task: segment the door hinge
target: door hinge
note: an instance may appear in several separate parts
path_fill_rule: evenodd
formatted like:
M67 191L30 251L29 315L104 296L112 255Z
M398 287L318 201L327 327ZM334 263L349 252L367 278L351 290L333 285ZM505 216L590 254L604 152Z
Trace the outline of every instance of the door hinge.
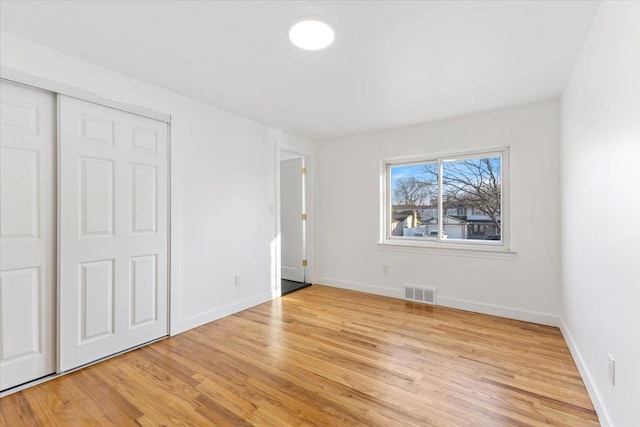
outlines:
M306 214L302 214L302 220L306 220L307 219L307 215Z
M302 260L302 266L307 266L307 260Z
M306 167L301 169L301 173L304 175L306 175L307 170Z

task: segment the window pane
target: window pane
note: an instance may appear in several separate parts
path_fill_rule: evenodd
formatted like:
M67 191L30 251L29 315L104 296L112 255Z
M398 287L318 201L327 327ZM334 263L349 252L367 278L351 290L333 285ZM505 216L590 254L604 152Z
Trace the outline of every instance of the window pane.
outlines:
M444 160L442 164L443 182L443 213L444 231L450 239L501 240L501 193L502 189L501 156L455 160Z
M438 168L436 162L419 164L390 166L391 221L390 228L390 237L407 237L420 238L437 237L438 223L438 205L437 201L438 189Z

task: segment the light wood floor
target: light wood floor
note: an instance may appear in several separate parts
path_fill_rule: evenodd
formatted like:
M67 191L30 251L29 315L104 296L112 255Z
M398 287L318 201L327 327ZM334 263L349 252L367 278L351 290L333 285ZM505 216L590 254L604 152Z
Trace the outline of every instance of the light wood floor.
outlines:
M1 399L0 426L45 425L95 425L106 426L149 425L211 425L334 426L379 425L524 426L550 424L565 426L598 426L597 417L560 331L554 328L314 285L295 293Z

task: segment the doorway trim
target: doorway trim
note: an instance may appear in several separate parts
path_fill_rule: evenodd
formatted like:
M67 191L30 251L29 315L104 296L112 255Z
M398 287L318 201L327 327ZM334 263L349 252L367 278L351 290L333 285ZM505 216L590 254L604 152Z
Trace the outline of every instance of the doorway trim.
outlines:
M58 94L64 95L90 102L96 104L135 114L170 124L171 122L171 115L119 100L87 90L72 86L42 77L4 66L0 66L0 77L3 79L48 91Z
M305 257L307 261L305 272L305 281L309 283L314 283L316 274L315 245L315 233L314 196L313 188L314 184L314 167L313 156L311 152L295 147L291 147L276 140L275 147L275 234L275 254L274 258L275 266L274 282L272 290L272 297L276 298L280 297L282 293L281 286L282 275L281 264L282 260L281 235L281 198L280 185L281 183L280 164L283 152L296 157L301 157L306 171L303 190L304 211L306 215L305 227L304 248Z

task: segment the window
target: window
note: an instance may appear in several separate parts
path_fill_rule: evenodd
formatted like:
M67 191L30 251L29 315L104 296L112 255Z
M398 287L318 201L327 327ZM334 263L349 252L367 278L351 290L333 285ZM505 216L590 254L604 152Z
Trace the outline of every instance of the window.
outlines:
M505 183L508 149L501 150L410 160L389 160L385 162L384 217L384 243L412 244L430 246L443 244L454 245L485 245L506 247L508 218L505 210L507 194Z

